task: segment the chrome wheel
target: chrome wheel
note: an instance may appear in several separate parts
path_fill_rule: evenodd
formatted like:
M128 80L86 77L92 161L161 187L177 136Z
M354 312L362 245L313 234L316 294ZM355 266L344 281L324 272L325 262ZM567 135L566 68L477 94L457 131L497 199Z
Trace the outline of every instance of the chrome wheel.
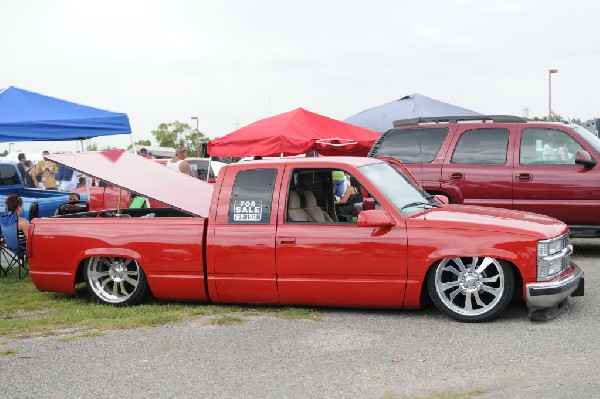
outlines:
M147 284L143 271L136 261L128 258L106 257L99 257L89 259L85 268L85 273L87 285L91 293L97 297L100 301L111 304L130 304L138 302L147 291Z
M430 293L434 288L435 294L431 296L438 307L455 318L466 321L482 321L493 317L507 305L514 290L514 279L511 268L495 258L485 257L472 257L470 258L448 258L441 261L430 276Z

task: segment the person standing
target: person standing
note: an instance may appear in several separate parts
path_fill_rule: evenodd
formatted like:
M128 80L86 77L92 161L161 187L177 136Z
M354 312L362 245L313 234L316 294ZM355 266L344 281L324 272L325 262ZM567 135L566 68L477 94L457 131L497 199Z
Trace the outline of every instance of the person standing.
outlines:
M46 189L51 190L57 190L57 188L55 176L58 170L57 166L54 162L50 161L43 160L36 163L36 174L38 182ZM49 151L43 151L43 156L49 155Z
M17 167L21 176L23 182L26 186L26 174L27 176L25 164L26 160L26 157L24 153L19 153L18 156L18 162Z
M34 166L31 160L26 160L24 164L26 173L25 180L25 187L30 188L36 188L36 186L33 174L34 174L35 170Z
M150 159L154 159L152 155L149 155L146 149L147 148L141 148L139 152L139 155L145 158Z
M341 198L344 194L346 189L346 179L344 171L339 170L336 170L332 171L332 178L336 196Z
M169 160L165 165L170 169L176 170L182 173L189 174L187 175L194 176L187 161L185 160L187 153L186 149L182 147L177 148L175 153L175 157Z

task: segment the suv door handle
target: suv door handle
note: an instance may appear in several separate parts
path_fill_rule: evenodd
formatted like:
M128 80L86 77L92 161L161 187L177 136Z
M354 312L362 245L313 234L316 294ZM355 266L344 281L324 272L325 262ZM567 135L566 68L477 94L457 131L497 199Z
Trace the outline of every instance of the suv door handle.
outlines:
M296 238L294 237L280 237L278 241L279 241L279 245L295 245L296 243Z
M533 180L533 178L532 174L528 173L520 173L516 175L516 179L515 180L519 182L529 182Z
M464 180L465 178L464 173L460 172L454 172L456 173L451 173L449 177L452 180Z

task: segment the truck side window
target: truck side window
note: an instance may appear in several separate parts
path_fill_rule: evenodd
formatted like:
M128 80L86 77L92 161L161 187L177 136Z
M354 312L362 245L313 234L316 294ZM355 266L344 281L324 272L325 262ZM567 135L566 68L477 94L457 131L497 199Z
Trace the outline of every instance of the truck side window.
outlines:
M271 212L274 187L277 171L276 169L253 169L239 171L236 176L231 198L228 215L228 223L233 224L269 224Z
M521 139L520 152L520 165L542 164L546 165L559 164L574 164L574 154L584 149L578 142L565 132L559 130L538 128L528 128L523 131Z
M385 133L380 145L375 154L378 157L388 156L398 159L404 163L428 163L433 161L448 133L448 128L419 128L417 129L391 130Z
M5 186L22 184L17 174L18 172L16 167L12 165L0 165L0 186Z
M507 160L507 153L509 134L509 130L501 128L491 128L489 129L474 129L466 131L461 135L451 159L451 163L456 164L474 164L497 165L505 165Z

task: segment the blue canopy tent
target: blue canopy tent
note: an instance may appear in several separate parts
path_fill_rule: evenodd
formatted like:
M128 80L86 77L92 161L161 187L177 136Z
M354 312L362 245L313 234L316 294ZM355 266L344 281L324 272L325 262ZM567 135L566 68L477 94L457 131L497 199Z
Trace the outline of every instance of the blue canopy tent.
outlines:
M392 128L395 120L409 119L421 117L462 116L477 116L482 114L437 100L416 93L385 104L365 110L343 120L344 122L382 133Z
M31 141L81 140L99 136L122 134L131 134L131 129L128 117L125 113L117 113L86 106L47 96L21 89L12 86L5 89L0 89L0 142Z

